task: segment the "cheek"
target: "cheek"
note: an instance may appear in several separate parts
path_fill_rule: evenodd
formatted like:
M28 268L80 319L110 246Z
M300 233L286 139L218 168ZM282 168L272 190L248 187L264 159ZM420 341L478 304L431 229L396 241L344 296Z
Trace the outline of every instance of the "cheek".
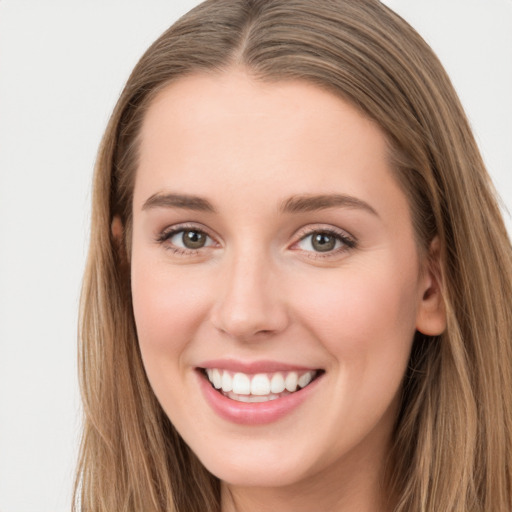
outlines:
M190 372L190 359L188 355L194 339L203 321L208 299L205 294L209 287L205 284L204 279L195 279L185 268L173 269L164 261L139 260L136 255L132 261L132 293L134 314L140 350L146 374L153 390L160 403L175 425L181 425L191 410L187 394L183 392L183 385L193 377ZM201 280L204 286L199 286Z
M316 337L322 340L326 349L340 361L363 361L367 355L375 359L383 357L395 362L397 358L403 359L407 357L415 330L417 301L416 290L417 270L413 264L404 262L402 266L390 257L389 261L380 261L376 264L361 265L343 269L334 269L332 274L310 282L306 280L302 283L304 289L296 291L295 296L300 297L297 307L302 311L301 317Z
M144 361L149 365L152 357L158 358L163 354L179 354L185 348L204 317L208 300L206 294L209 288L205 276L194 276L185 269L173 269L164 262L138 259L136 254L132 261L132 287L133 307L139 342Z

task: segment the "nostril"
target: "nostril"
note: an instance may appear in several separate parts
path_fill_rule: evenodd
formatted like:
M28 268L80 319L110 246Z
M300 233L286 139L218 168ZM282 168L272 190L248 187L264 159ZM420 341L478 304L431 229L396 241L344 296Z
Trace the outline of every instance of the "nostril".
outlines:
M263 339L284 330L289 322L287 304L288 297L282 295L282 287L276 279L271 278L269 269L261 257L257 257L252 254L243 259L240 255L222 270L219 276L219 286L214 297L210 314L211 322L217 330L231 337L242 340Z
M282 333L286 328L289 322L288 316L284 306L277 304L272 304L266 303L242 304L244 303L233 304L219 303L216 309L213 310L210 318L213 325L218 331L230 337L244 341L254 341L266 339L278 333Z

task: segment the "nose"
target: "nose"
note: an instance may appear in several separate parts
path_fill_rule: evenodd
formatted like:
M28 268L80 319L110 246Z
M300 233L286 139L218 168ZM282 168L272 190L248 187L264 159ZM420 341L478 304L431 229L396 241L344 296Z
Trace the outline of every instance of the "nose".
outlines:
M267 255L242 254L225 263L225 267L219 277L221 284L211 312L211 319L215 328L231 337L246 341L253 341L285 330L289 322L286 297L280 282L279 273Z

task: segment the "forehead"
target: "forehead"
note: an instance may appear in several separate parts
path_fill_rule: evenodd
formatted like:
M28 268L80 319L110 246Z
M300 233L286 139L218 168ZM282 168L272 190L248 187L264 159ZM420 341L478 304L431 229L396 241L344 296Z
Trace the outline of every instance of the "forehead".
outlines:
M305 136L313 143L323 139L327 145L342 130L344 139L336 139L336 146L343 150L343 143L353 144L358 140L364 143L371 140L373 149L384 153L386 144L384 135L377 125L352 105L331 93L305 81L295 80L264 82L253 78L242 70L233 70L223 73L199 74L183 77L172 83L159 92L151 103L146 113L142 129L142 151L149 144L154 145L160 142L170 143L167 135L172 134L177 142L191 135L198 138L204 134L222 140L226 130L243 128L238 134L237 143L247 142L255 144L263 134L280 135L275 139L277 145L292 137Z
M139 161L135 185L134 205L135 210L151 195L166 191L209 197L213 195L243 205L249 202L263 206L273 200L281 202L288 196L307 193L324 194L336 192L374 200L384 193L391 197L400 194L389 165L387 140L379 127L350 104L331 93L304 81L261 82L255 80L239 69L219 74L200 74L181 78L160 91L148 108L141 131Z

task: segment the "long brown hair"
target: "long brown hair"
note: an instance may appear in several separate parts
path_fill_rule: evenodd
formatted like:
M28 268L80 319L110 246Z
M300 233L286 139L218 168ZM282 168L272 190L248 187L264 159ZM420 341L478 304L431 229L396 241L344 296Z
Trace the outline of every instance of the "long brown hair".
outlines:
M401 18L376 0L208 0L184 16L151 46L134 69L118 101L101 144L94 179L91 242L82 295L80 322L80 376L85 420L75 495L76 508L85 511L220 512L219 481L207 472L179 436L157 402L147 380L140 356L131 305L129 274L130 230L133 185L137 164L138 135L146 109L159 90L184 75L201 72L214 73L239 66L261 81L305 80L338 95L375 120L387 136L396 176L408 196L419 246L426 251L435 236L439 241L440 275L447 314L447 330L439 337L416 336L403 388L401 408L394 434L394 446L389 471L389 494L395 498L395 512L492 512L512 510L512 269L511 248L490 181L459 100L441 64L421 37ZM125 238L121 242L111 234L111 223L117 215L123 221Z

